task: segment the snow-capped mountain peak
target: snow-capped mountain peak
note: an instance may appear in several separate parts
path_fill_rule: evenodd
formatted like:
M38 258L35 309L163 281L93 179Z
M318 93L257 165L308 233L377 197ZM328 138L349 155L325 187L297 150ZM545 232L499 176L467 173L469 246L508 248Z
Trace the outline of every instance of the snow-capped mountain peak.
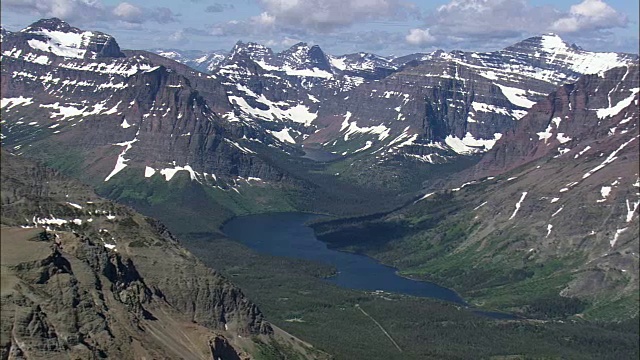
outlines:
M548 33L541 36L540 39L543 48L549 52L559 49L567 49L570 47L559 35L552 33Z
M209 73L213 71L217 68L228 58L228 51L218 50L212 51L190 50L166 49L152 49L150 51L159 55L184 64L202 72Z
M586 51L574 44L570 44L557 35L552 33L549 33L538 36L529 38L506 48L503 52L512 53L522 56L522 55L533 56L537 58L543 63L551 67L555 66L564 67L578 74L593 74L600 73L614 67L623 66L633 59L638 57L633 55L609 52L594 52Z
M44 30L53 31L58 31L68 33L81 33L81 30L72 26L66 22L58 18L54 17L52 18L39 20L20 31L23 32L36 32Z
M287 67L300 70L303 69L312 69L316 68L320 70L331 71L331 67L327 56L324 52L318 45L310 46L306 43L301 42L292 46L291 48L278 54L278 58L283 63L280 65Z
M123 56L117 43L114 38L109 35L100 32L84 31L71 26L67 23L57 18L49 18L40 20L23 29L19 33L26 37L29 45L32 49L39 51L69 58L76 58L80 59L88 57L90 58L101 57L121 57Z

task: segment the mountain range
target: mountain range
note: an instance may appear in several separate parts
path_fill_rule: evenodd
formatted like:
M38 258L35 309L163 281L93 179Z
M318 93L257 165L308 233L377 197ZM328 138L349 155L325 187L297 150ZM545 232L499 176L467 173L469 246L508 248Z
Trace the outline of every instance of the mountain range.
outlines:
M238 42L230 52L182 52L175 50L122 50L113 36L79 29L55 18L41 20L17 32L1 30L2 147L12 156L32 158L92 186L99 194L158 218L179 235L219 231L220 224L234 216L256 212L307 211L331 214L336 219L313 226L320 239L339 249L364 253L397 268L407 276L435 281L452 287L479 306L542 317L539 308L561 303L585 318L612 320L638 315L638 207L640 203L638 160L639 86L638 54L589 52L552 34L539 35L494 52L441 51L390 58L366 53L327 55L319 46L300 43L278 53L260 44ZM50 217L42 212L28 226Z

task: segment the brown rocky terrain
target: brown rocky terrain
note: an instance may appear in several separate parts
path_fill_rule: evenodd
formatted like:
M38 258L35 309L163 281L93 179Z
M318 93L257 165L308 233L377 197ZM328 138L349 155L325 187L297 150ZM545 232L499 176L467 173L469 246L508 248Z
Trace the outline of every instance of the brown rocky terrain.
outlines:
M289 356L311 358L323 355L266 322L260 310L243 295L242 291L214 271L206 267L182 247L163 225L131 210L98 197L87 187L65 177L52 170L2 151L2 311L1 346L3 359L73 358L78 359L102 358L137 359L143 358L188 359L252 359L277 343Z

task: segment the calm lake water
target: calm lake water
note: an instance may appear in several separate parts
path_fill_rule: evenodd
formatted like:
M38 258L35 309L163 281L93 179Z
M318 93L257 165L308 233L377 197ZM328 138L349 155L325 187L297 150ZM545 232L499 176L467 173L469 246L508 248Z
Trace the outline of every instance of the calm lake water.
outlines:
M371 258L365 256L328 249L325 243L317 240L312 229L304 225L307 221L321 217L318 215L299 213L280 213L255 215L233 218L223 228L223 232L231 238L242 243L259 252L277 256L310 260L332 265L338 270L338 274L326 280L346 288L371 291L380 290L422 297L429 297L465 305L464 300L451 290L432 283L412 280L401 277L396 274L396 269L381 264Z

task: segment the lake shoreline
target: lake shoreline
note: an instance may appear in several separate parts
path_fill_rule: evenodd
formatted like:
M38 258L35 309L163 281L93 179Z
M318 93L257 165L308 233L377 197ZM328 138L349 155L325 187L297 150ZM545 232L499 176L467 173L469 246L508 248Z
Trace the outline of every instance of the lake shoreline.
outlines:
M365 254L355 253L332 248L317 238L314 229L307 223L330 215L307 212L280 212L273 213L246 215L231 218L220 227L220 231L233 241L239 242L259 253L321 263L334 269L332 275L320 277L324 280L344 288L369 292L383 291L400 295L426 298L446 302L475 313L497 319L521 319L517 315L473 307L456 291L429 281L409 277L400 273L398 269Z

